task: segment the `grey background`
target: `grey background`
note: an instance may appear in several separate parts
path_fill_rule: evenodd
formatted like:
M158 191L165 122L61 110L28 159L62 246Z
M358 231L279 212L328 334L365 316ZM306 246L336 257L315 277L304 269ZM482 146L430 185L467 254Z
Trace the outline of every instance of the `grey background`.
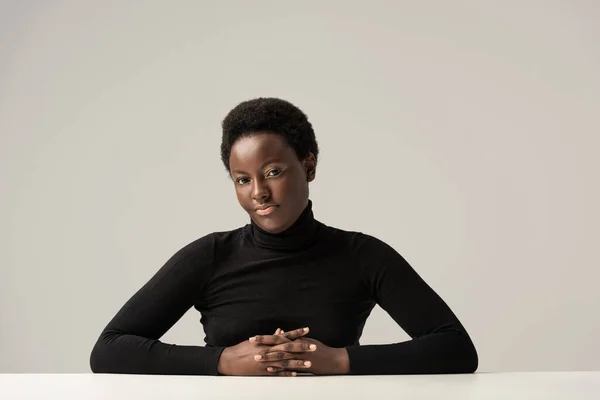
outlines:
M209 232L233 229L249 222L219 161L220 121L237 102L259 96L278 96L291 100L309 114L323 153L311 193L316 218L330 225L375 235L395 247L453 308L473 337L480 354L480 371L504 371L600 369L597 339L600 335L599 262L600 203L598 146L600 98L600 4L593 1L13 1L0 1L0 324L0 372L87 372L89 351L103 327L125 301L180 247ZM367 323L362 343L389 343L408 339L386 314L377 309ZM190 311L162 340L182 344L203 344L198 315Z

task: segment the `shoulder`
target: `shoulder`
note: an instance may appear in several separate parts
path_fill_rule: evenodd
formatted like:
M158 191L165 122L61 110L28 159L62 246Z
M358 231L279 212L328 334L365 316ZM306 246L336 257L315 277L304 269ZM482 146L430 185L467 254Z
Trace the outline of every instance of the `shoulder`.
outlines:
M392 246L382 239L374 235L359 231L345 230L327 226L325 236L329 242L328 246L341 254L344 254L352 260L352 264L364 279L368 282L377 282L391 270L396 271L406 271L406 267L409 266L405 259Z
M386 240L374 235L359 231L345 230L333 227L326 226L326 233L325 237L330 241L329 245L337 250L346 252L351 255L358 266L371 270L377 269L381 267L398 266L404 267L408 264L405 258Z
M357 252L369 252L383 250L389 247L389 245L381 239L372 235L360 231L346 230L326 225L324 225L323 232L324 239L332 243L338 243L351 249Z
M174 254L173 258L181 260L184 259L199 259L207 261L213 261L217 252L225 250L229 247L234 246L241 240L241 237L243 228L238 228L233 230L212 232L194 240L183 246Z

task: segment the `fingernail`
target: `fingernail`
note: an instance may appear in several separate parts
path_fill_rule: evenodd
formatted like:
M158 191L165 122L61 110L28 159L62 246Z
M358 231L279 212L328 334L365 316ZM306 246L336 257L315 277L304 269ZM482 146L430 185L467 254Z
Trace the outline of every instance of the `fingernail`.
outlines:
M292 372L292 376L295 376L293 377L297 376L297 373L296 372Z
M255 355L254 358L256 360L261 360L262 358L262 356L260 355Z
M273 372L274 370L274 368L273 367L269 367L266 369L270 372Z
M256 337L250 337L249 340L252 344L253 343L256 341Z
M304 364L305 366L310 367L311 366L311 362L309 361L305 361Z
M305 327L304 330L304 332L309 332L309 328L307 327Z
M310 350L316 350L317 346L314 344L312 344L309 346Z

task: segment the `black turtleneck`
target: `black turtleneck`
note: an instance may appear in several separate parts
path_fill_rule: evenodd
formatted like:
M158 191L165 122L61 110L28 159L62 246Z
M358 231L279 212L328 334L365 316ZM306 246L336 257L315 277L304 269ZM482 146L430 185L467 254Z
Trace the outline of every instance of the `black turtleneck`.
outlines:
M473 372L477 367L477 353L465 329L447 305L419 276L400 254L384 242L363 233L346 231L327 226L314 218L311 200L295 223L283 233L275 234L264 231L253 222L235 230L209 234L183 247L124 305L103 331L92 352L90 360L92 371L114 373L216 375L219 357L225 347L233 346L257 334L271 334L278 328L289 330L305 326L311 327L309 336L331 347L345 347L348 351L351 374L396 374ZM413 338L405 342L381 345L360 345L359 341L366 319L377 303ZM166 344L158 340L192 307L200 312L207 346L182 346Z

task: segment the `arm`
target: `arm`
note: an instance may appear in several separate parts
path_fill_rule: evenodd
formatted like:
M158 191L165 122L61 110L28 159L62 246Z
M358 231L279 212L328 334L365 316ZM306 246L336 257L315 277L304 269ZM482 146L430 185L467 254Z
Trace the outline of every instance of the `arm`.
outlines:
M120 310L102 332L91 353L90 364L92 371L96 373L169 374L194 375L216 375L218 361L223 348L194 346L180 346L163 343L157 340L166 332L185 314L193 304L207 279L213 259L213 237L208 235L186 246L169 259L165 264Z
M425 283L404 258L388 245L377 239L368 236L362 252L361 262L368 287L378 304L408 333L412 340L395 344L354 346L347 348L351 374L427 374L450 373L470 373L476 371L478 364L478 357L474 346L465 329L445 302Z

